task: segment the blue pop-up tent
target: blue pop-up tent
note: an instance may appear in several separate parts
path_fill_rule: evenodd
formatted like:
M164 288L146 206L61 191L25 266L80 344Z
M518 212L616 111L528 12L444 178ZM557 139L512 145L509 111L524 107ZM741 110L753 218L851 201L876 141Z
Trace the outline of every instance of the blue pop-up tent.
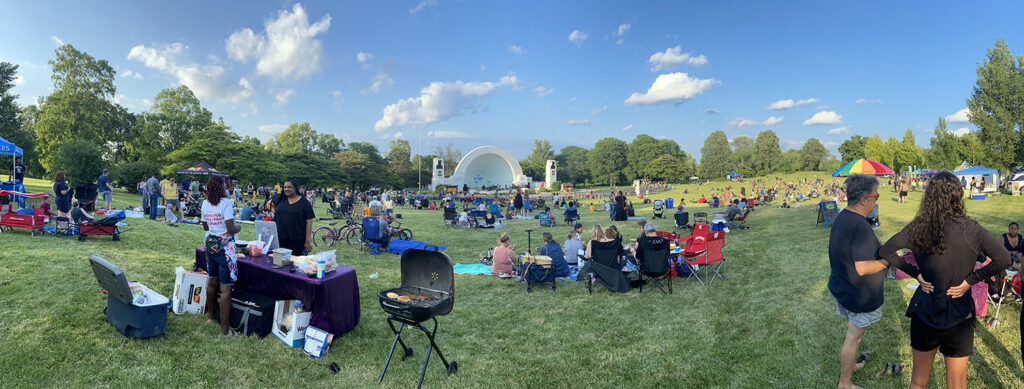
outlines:
M23 150L12 143L1 137L0 138L0 155L12 155L12 171L14 170L15 162L15 157L23 157ZM14 177L11 177L12 182Z
M973 166L952 173L958 177L961 177L963 181L970 183L972 178L978 180L985 179L986 183L984 190L985 192L998 190L999 184L999 175L997 171L993 169L989 169L982 166Z

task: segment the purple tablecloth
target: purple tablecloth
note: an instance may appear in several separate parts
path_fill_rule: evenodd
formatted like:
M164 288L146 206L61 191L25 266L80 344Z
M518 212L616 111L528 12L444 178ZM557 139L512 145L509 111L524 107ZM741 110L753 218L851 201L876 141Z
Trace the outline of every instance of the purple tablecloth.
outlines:
M310 324L338 336L352 330L358 323L360 316L359 290L355 268L339 265L337 269L322 279L311 278L300 272L290 272L291 265L278 270L271 267L272 259L267 256L238 259L238 279L234 287L243 289L278 300L297 299L312 311ZM196 247L194 269L206 271L207 266L204 247Z

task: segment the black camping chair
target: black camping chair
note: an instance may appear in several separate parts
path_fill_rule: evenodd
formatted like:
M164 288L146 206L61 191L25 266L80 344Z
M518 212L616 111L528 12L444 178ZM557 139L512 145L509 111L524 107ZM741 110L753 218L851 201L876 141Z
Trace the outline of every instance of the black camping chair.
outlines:
M457 216L455 208L450 208L446 207L442 209L444 210L443 222L446 227L453 227Z
M694 215L694 222L697 223L704 224L708 224L708 214L705 212L695 212Z
M588 275L586 282L588 293L592 294L593 290L593 280L599 281L611 290L622 293L627 292L630 287L630 283L629 279L621 269L623 265L622 259L619 255L618 251L608 250L603 250L592 247L591 250L592 257L588 262L591 270Z
M674 214L674 230L685 229L690 229L691 227L689 224L689 213L685 211L681 211L683 212L678 212Z
M580 219L579 213L577 208L566 208L564 215L564 220L567 226Z
M654 283L663 293L672 294L672 279L671 275L672 263L669 257L670 246L668 239L659 236L658 239L641 241L637 250L638 268L641 276ZM639 292L642 294L643 282L640 282ZM665 289L665 281L667 278L667 293Z

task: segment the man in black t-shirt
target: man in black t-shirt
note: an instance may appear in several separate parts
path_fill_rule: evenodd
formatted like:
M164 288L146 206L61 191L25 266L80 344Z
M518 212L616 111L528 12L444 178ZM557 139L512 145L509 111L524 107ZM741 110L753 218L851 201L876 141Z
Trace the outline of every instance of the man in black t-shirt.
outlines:
M25 168L22 162L22 158L18 157L12 171L13 180L17 183L24 183Z
M857 352L864 335L866 327L880 319L882 313L884 273L880 272L864 276L858 275L857 262L866 261L875 261L878 257L877 253L881 244L865 218L874 208L879 196L877 191L879 182L875 176L855 174L847 178L848 205L837 216L830 232L829 249L829 257L831 272L828 283L828 287L835 300L837 314L848 319L846 337L840 353L841 371L838 388L858 388L852 381L853 372L863 367L865 361L858 361Z

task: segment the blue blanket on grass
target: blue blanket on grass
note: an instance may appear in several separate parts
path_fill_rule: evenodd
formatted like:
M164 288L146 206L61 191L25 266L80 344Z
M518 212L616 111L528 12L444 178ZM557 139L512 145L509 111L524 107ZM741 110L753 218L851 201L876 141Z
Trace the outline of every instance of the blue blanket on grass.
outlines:
M491 266L482 264L454 264L454 274L480 275L492 275L491 270ZM579 266L569 266L570 271L569 276L556 278L559 281L576 281L580 268Z
M401 254L405 251L409 249L423 249L430 244L424 242L411 240L409 241L397 239L394 239L389 242L388 247L388 251L394 254ZM442 246L436 246L439 251L447 248Z

